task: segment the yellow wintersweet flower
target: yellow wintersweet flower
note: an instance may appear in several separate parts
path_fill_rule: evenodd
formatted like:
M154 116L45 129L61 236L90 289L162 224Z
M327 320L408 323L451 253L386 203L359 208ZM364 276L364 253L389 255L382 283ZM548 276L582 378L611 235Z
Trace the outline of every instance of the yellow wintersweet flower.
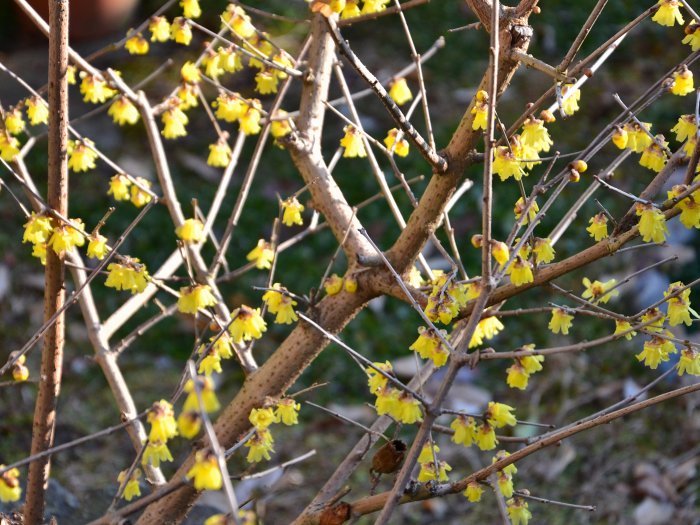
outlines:
M220 406L214 390L214 381L209 377L197 376L196 381L199 388L202 400L202 406L200 407L199 401L193 380L191 379L186 382L183 390L188 394L183 405L183 411L199 411L204 410L204 412L209 413L219 410Z
M533 374L533 373L541 371L543 368L541 363L544 361L544 356L540 355L527 355L522 357L518 358L528 374ZM534 350L534 344L531 344L522 346L522 350L526 351L530 351Z
M134 35L127 39L124 45L125 49L132 55L143 55L148 53L149 49L149 42L145 39L141 33L137 33L139 34Z
M476 444L480 450L485 451L494 449L498 442L495 432L494 427L485 422L477 426L474 439Z
M404 77L399 77L390 83L389 95L398 105L402 105L413 99L413 96L409 87Z
M561 94L563 99L562 106L562 110L565 115L570 116L580 109L578 104L581 94L579 88L574 88L574 84L564 84L561 90Z
M177 237L187 243L199 243L205 240L204 225L200 220L191 218L192 219L186 219L181 226L178 226L175 230Z
M200 414L196 411L183 411L178 418L177 422L179 434L186 439L192 439L198 434L201 429L202 421Z
M475 98L474 105L471 110L471 114L475 116L472 123L472 129L475 130L482 129L487 130L488 104L488 94L485 90L480 90L476 93Z
M149 441L142 456L142 464L145 465L151 464L154 468L159 468L161 463L165 461L170 462L174 460L169 449L165 443L159 441L153 442Z
M293 308L298 303L285 293L287 290L278 283L273 284L274 290L268 290L262 297L271 313L276 315L275 322L279 324L290 324L298 320L298 318Z
M521 139L524 144L533 148L538 152L543 151L548 153L553 142L547 130L544 126L544 121L531 116L527 118L523 124L523 129L521 133Z
M700 25L694 23L690 23L684 30L686 36L683 38L682 43L687 44L691 46L692 51L696 51L700 49Z
M21 355L15 362L12 366L12 376L14 381L18 382L22 382L26 381L29 377L29 369L25 365L26 359L26 355Z
M178 310L183 313L190 314L196 314L201 309L216 305L218 301L215 296L211 293L211 286L199 284L197 285L180 288L180 293L177 304Z
M696 376L700 376L700 354L690 347L682 348L678 364L678 375L681 376L685 373Z
M233 48L232 46L226 47L220 46L218 49L219 61L222 68L229 73L234 73L243 69L243 65L241 59L241 53Z
M209 145L210 152L207 160L207 164L213 167L227 167L231 159L231 150L224 136L222 137L214 144Z
M636 215L640 217L639 224L639 232L642 236L644 242L648 242L663 243L668 233L665 216L663 212L651 204L636 203L635 207L636 211Z
M275 50L275 48L270 41L268 33L256 33L246 40L250 46L257 50L259 54L265 57L270 58ZM260 60L254 57L250 57L248 63L251 68L263 69L267 66Z
M110 263L107 268L109 273L105 282L105 286L117 289L118 290L131 291L132 294L141 293L146 287L150 278L146 268L137 258L123 257L123 264L117 263Z
M446 363L449 356L449 352L433 329L420 326L418 330L419 336L409 348L419 354L422 359L431 359L434 363L436 367L441 367ZM443 338L447 336L446 331L441 331Z
M419 455L417 462L420 463L424 463L435 462L436 454L440 452L440 447L435 444L431 444L430 442L426 442L423 446Z
M504 326L500 320L495 315L491 315L480 320L473 334L469 344L469 348L473 348L482 344L484 339L490 340L503 330Z
M677 207L682 211L679 217L679 221L687 228L700 228L700 190L694 192L689 196L678 202ZM667 194L669 199L672 199L679 195L687 190L687 186L683 185L675 185Z
M693 73L684 65L680 71L673 74L673 84L671 87L671 93L680 96L684 96L694 91Z
M138 111L134 104L124 96L120 96L111 104L108 113L118 125L130 124L134 124L138 121L140 116Z
M346 276L343 280L345 292L346 291L349 293L354 293L357 291L359 284L357 278L352 274Z
M340 292L343 288L343 279L334 273L330 277L326 278L323 285L325 291L327 295L335 295Z
M19 477L20 474L18 468L13 468L0 475L0 501L4 503L9 502L14 502L19 500L21 496L22 490L20 486ZM6 465L0 465L0 468L4 468Z
M608 237L608 232L607 228L608 220L607 216L602 212L598 213L589 220L590 225L585 229L590 235L597 242Z
M667 160L667 155L660 145L653 141L650 145L645 148L640 159L639 164L643 167L648 168L658 173L664 166ZM657 140L666 147L669 144L663 140L663 135L657 135Z
M391 416L398 421L405 424L411 424L422 421L422 413L420 407L420 402L411 395L403 391L398 397L396 402L394 405L394 411L390 412Z
M515 464L512 463L502 468L504 469L498 471L499 473L503 473L513 477L516 474L518 470ZM499 450L496 454L492 459L492 464L496 463L496 462L506 458L511 454L504 450Z
M362 15L359 6L358 7L359 0L346 0L346 4L339 18L344 19L352 18Z
M154 402L147 415L147 421L152 425L149 434L149 442L155 442L160 441L165 443L170 439L178 435L177 426L174 416L173 406L168 401L161 399L160 401Z
M106 193L113 196L115 200L120 201L129 200L130 197L129 192L129 187L131 182L127 176L123 174L117 174L110 178L109 191Z
M84 230L84 223L79 219L71 219L71 224L77 227L65 224L62 224L54 229L50 238L47 244L51 247L57 255L61 255L76 246L80 247L84 245L85 239L83 235L79 230Z
M497 475L497 483L500 490L504 497L508 498L512 496L514 491L512 476L500 470Z
M218 490L222 487L223 479L221 472L218 465L218 461L216 455L208 449L196 451L195 462L186 475L187 480L192 479L194 486L197 491L208 490Z
M69 156L68 161L68 167L77 173L90 170L96 168L95 160L97 159L98 155L94 149L94 142L86 138L78 141L69 141L68 148L68 152Z
M80 91L84 98L84 102L97 103L103 103L114 96L118 92L111 88L104 79L83 72L81 75L82 80L80 87Z
M184 17L189 18L197 18L201 16L201 9L198 0L180 0L180 5L183 9L183 13Z
M44 100L37 96L33 96L25 101L26 110L31 125L48 124L49 110L48 105Z
M139 497L141 494L139 482L139 478L141 477L141 473L140 469L134 469L129 479L125 485L122 494L122 498L127 501L131 501L135 497ZM125 481L128 471L125 470L120 472L117 480L120 484Z
M667 299L668 309L668 320L670 326L675 326L683 323L690 327L692 323L690 316L691 312L696 317L698 317L696 312L690 307L690 288L687 288L675 296ZM683 282L677 281L670 284L668 288L664 293L665 298L672 295L684 287Z
M277 93L279 78L272 70L263 69L257 73L255 77L256 85L255 90L262 95Z
M656 369L661 362L669 361L669 354L677 352L674 343L658 336L652 336L652 338L645 342L642 352L635 357L646 366L652 369Z
M612 142L620 149L626 149L628 142L628 134L627 130L619 126L615 126L615 129L611 137Z
M260 313L260 308L253 309L245 305L241 305L241 307L233 311L230 316L235 319L229 327L229 332L232 337L235 344L254 339L258 339L262 337L262 333L266 331L266 324Z
M652 16L652 20L662 26L673 26L676 22L682 25L684 21L679 8L682 4L679 0L660 0L656 3L659 7L655 14Z
M536 201L537 200L533 200L529 208L526 216L522 224L527 225L534 220L536 216L539 211L539 207ZM526 202L521 196L516 202L513 208L515 219L519 221L526 207Z
M88 237L89 241L88 245L87 252L88 257L93 258L100 260L104 259L109 252L106 242L107 242L107 238L99 233L95 233Z
M19 105L18 105L13 108L7 111L5 115L5 120L4 122L6 131L15 136L25 130L26 125Z
M210 50L206 52L202 60L202 64L205 68L205 72L206 76L214 80L217 80L219 76L223 75L226 72L221 63L221 55L217 52Z
M270 132L275 139L281 138L289 134L292 130L291 121L288 119L280 119L276 117L283 117L287 115L287 112L282 110L278 110L275 114L273 119L270 124Z
M376 391L375 407L378 415L385 415L387 414L392 415L398 410L398 406L399 391L387 384Z
M230 2L222 15L222 20L235 34L244 39L252 37L255 33L255 28L251 23L250 18L245 12L243 8Z
M533 282L534 278L532 271L532 266L530 262L519 255L517 255L510 266L507 268L506 272L510 277L512 284L519 286Z
M150 188L151 182L141 177L135 177L135 183L131 185L130 190L132 204L138 208L143 206L152 200L152 195L141 188Z
M528 508L528 503L522 498L516 497L507 501L507 511L512 525L527 525L532 516L532 515Z
M170 39L170 24L166 18L162 16L155 16L150 19L148 28L151 33L151 41L165 42Z
M635 331L629 331L632 327L628 321L622 320L615 320L615 324L616 326L615 330L614 335L618 335L627 332L624 336L626 340L630 340L638 333Z
M369 14L379 12L385 10L386 6L391 0L364 0L363 8L361 14Z
M393 127L388 133L383 142L388 150L393 152L397 155L401 157L405 157L408 155L410 147L408 141L404 138L403 134L397 139L399 136L399 130Z
M464 415L460 415L451 423L450 428L455 431L451 438L454 443L464 445L465 447L469 447L474 443L476 435L476 424L474 418Z
M238 95L224 93L220 93L216 100L212 102L212 106L216 108L215 116L219 119L228 122L234 122L239 119L248 106Z
M676 133L676 139L678 142L682 142L689 138L697 134L697 124L695 121L695 115L689 114L684 114L679 117L677 123L670 131Z
M367 156L362 135L358 129L350 124L344 127L345 136L341 139L340 144L344 149L343 157L350 158L358 157L362 158Z
M190 44L192 37L192 30L188 20L182 17L176 17L173 21L170 28L170 36L175 42L186 46Z
M417 480L422 483L430 481L434 481L445 482L449 480L447 472L452 470L451 466L444 461L438 461L437 472L436 471L435 462L433 461L427 463L420 463L420 469Z
M43 215L38 215L34 212L32 212L30 217L24 225L23 243L28 242L35 244L41 244L46 243L49 239L53 230L51 218Z
M281 205L283 209L283 216L282 221L285 226L302 225L303 221L301 214L304 211L304 207L295 196L294 196L282 201Z
M13 137L7 130L3 131L0 131L0 158L8 162L12 162L20 152L19 148L20 144L17 138Z
M513 176L516 180L520 180L526 174L521 166L521 162L515 158L507 146L501 146L494 148L493 173L499 175L502 182Z
M207 376L211 376L214 372L218 373L222 373L221 362L221 357L213 348L208 351L206 356L200 361L198 368L198 373Z
M250 413L249 418L250 423L254 426L256 430L261 431L267 429L272 423L276 422L276 418L274 412L272 408L262 408L258 409L252 409Z
M501 428L507 426L514 426L516 423L516 419L513 413L514 408L508 405L501 403L490 401L484 414L484 418L488 421L489 424L495 428Z
M291 398L286 397L279 400L276 406L275 413L275 421L282 424L289 426L298 424L298 412L300 409L300 404L296 402Z
M552 311L552 316L547 328L555 334L561 333L565 335L568 335L574 316L567 313L566 309L558 308L554 308Z
M618 296L619 294L618 290L614 290L609 293L606 292L617 284L616 279L611 279L605 282L601 282L597 280L592 282L585 276L582 281L583 284L586 289L582 295L582 298L587 299L595 304L599 302L603 304L607 303L610 299Z
M529 374L525 370L517 361L507 369L507 385L513 388L517 388L523 390L527 387L529 378Z
M262 106L259 100L254 99L248 102L244 102L241 108L241 112L238 118L240 129L245 135L254 135L259 133L261 129L260 123Z
M180 107L179 99L172 99L173 104L171 108L164 111L161 117L164 127L161 133L166 139L173 139L187 135L187 132L185 126L188 124L189 120L187 116Z
M368 376L368 385L371 393L376 394L383 389L388 384L388 379L374 368L368 367L364 369ZM385 363L374 362L374 366L380 369L387 374L391 374L393 372L393 368L390 362L386 361Z
M270 269L272 261L274 258L274 250L271 244L263 239L260 238L255 248L248 253L246 257L248 261L255 261L255 265L257 269Z
M41 264L45 266L46 264L46 257L47 243L38 243L33 246L32 256L40 259Z
M273 438L268 428L264 430L256 430L244 446L250 449L246 458L249 463L255 463L259 462L263 459L267 460L271 459L270 453L274 452L273 445Z
M75 85L76 83L76 66L72 65L68 65L66 73L68 85Z
M627 147L636 153L642 153L646 147L648 147L653 141L650 133L651 127L651 123L642 123L643 128L636 123L627 123L624 127L627 133Z
M650 308L645 311L641 318L642 323L648 324L645 327L646 330L652 332L661 332L663 328L663 325L666 319L662 312L658 308L654 307L655 308ZM652 322L655 318L656 320Z
M190 84L198 84L201 80L201 75L200 71L198 67L194 62L190 61L186 61L181 67L180 72L181 78L183 82Z
M467 498L469 502L479 502L483 494L484 488L476 481L472 481L468 483L463 495Z
M555 258L555 252L552 246L552 242L550 238L542 238L536 237L534 243L532 250L535 256L535 264L547 264Z

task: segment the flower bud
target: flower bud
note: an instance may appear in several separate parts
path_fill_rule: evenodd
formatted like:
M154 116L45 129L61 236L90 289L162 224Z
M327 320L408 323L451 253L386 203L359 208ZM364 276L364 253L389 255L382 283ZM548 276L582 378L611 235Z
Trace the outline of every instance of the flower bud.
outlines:
M556 118L552 112L547 110L542 110L540 113L540 119L547 123L552 123L556 121Z
M584 173L587 169L588 168L587 164L584 160L578 159L570 164L570 167L580 173Z
M474 248L481 248L482 246L483 240L483 236L480 234L476 234L471 237L471 244L472 244Z

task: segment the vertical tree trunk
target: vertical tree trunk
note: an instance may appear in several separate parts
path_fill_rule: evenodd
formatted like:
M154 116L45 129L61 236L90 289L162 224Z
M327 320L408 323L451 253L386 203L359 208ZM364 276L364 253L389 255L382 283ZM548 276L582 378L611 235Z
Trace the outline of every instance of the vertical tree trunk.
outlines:
M65 217L67 214L67 155L68 91L67 86L69 0L49 0L49 84L48 97L50 112L48 142L48 180L47 205ZM60 387L62 369L64 338L64 315L60 314L45 335L42 353L41 372L33 424L31 455L41 452L53 445L56 419L56 405ZM29 469L25 507L25 525L38 525L42 523L45 505L45 494L48 483L50 468L50 456L31 463ZM64 282L65 267L63 258L48 248L45 273L44 318L48 321L63 306L65 297Z

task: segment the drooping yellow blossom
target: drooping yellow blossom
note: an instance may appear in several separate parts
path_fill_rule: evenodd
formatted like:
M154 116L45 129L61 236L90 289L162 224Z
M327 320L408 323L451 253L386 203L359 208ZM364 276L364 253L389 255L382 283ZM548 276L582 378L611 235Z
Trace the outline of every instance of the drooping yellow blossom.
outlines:
M687 228L700 228L700 190L696 190L692 194L678 202L677 207L682 211L679 217L679 221ZM670 200L675 198L687 190L689 188L684 185L675 185L671 190L667 192L668 198Z
M190 44L192 37L192 30L188 20L182 17L176 17L173 21L170 28L170 36L175 42L186 46Z
M204 229L204 225L200 220L191 218L185 220L182 225L177 227L175 230L177 237L187 243L197 243L202 242L205 238Z
M270 132L275 139L278 139L284 137L289 134L292 130L291 121L288 119L280 119L276 117L283 117L287 115L287 111L279 110L275 113L275 118L271 121L270 128Z
M206 450L200 450L196 452L194 464L186 474L188 480L192 479L195 489L199 491L206 490L218 490L222 487L223 479L216 455L208 449Z
M6 131L0 131L0 158L8 162L12 162L20 152L19 148L20 144L18 139L5 130Z
M682 70L673 74L673 84L671 87L671 93L680 96L684 96L694 91L693 74L685 65Z
M4 503L9 502L14 502L19 500L21 496L22 490L20 486L19 477L20 474L18 468L13 468L0 475L0 501ZM0 468L4 468L6 465L0 465Z
M444 461L437 461L437 473L435 463L436 462L432 461L428 463L420 463L420 469L417 480L422 483L430 481L434 481L445 482L450 481L447 472L452 470L451 466Z
M380 388L376 392L375 407L378 415L389 415L393 416L398 410L399 391L393 388L387 384Z
M127 39L124 45L125 49L132 55L143 55L148 53L149 49L149 42L145 39L141 33L139 33L132 36Z
M499 473L502 472L508 475L513 476L517 473L518 469L514 463L512 463L502 468L504 469L498 471ZM510 453L504 450L499 450L496 454L492 459L492 464L497 462L510 456Z
M368 376L368 385L371 393L376 394L387 385L388 379L376 369L372 367L368 367L364 369ZM381 370L387 374L392 374L393 368L390 362L386 361L385 363L381 363L377 362L373 363L375 367Z
M631 331L632 325L628 321L616 319L615 322L616 327L615 330L614 335L618 335L627 332L624 336L626 340L630 340L638 333L635 331Z
M539 211L539 207L536 201L537 200L533 200L528 210L527 215L523 221L522 225L528 225L536 216ZM525 210L526 202L521 196L516 202L514 206L514 213L516 220L519 220Z
M249 17L245 12L243 8L230 2L222 15L223 22L237 35L242 38L245 39L252 37L255 33L255 28L252 24Z
M262 95L277 93L279 78L272 70L262 69L255 75L256 86L255 90Z
M682 25L684 21L679 9L682 4L679 0L660 0L656 3L659 7L655 14L652 16L652 20L662 26L673 26L676 22Z
M121 126L125 124L135 124L140 118L139 112L132 102L128 100L125 96L120 96L111 104L108 113L113 119L115 123Z
M79 219L71 219L71 224L77 227L74 227L64 223L54 228L51 236L47 244L51 247L57 255L61 255L76 246L83 246L85 242L85 238L79 230L84 230L84 223Z
M38 243L33 246L32 256L40 259L41 264L45 266L46 264L46 257L47 243Z
M619 290L613 290L611 293L606 293L618 283L614 278L604 282L596 280L592 282L585 276L582 281L585 288L586 288L582 295L582 298L587 299L591 302L605 304L612 298L619 296Z
M684 286L682 282L677 281L670 284L668 288L664 293L665 298L675 294L675 296L667 299L668 309L668 321L670 326L676 326L683 323L689 327L692 323L690 315L692 313L694 317L698 317L697 313L690 307L690 297L691 289L687 287L684 291L679 292Z
M325 279L324 284L323 282L324 289L327 295L335 295L340 292L343 288L343 279L335 273Z
M199 284L197 285L184 287L180 288L180 294L178 298L177 306L179 311L186 314L195 314L201 309L216 305L218 301L215 296L211 293L211 287L208 285Z
M107 238L99 233L95 233L88 237L89 242L88 244L87 253L88 257L93 258L100 260L104 259L109 252L106 242L107 242Z
M476 423L473 417L462 415L460 415L451 423L450 428L455 431L451 438L454 443L464 445L465 447L469 447L474 443L476 435Z
M495 448L498 442L495 432L494 427L488 423L484 422L476 427L475 437L474 437L476 445L483 451L491 450Z
M413 96L409 87L404 77L399 77L390 83L389 95L398 105L402 105L406 103L411 100Z
M139 480L141 476L141 472L138 468L133 470L130 477L124 486L122 494L122 498L127 501L131 501L132 499L141 495ZM126 470L119 473L117 481L121 484L126 480L127 471Z
M419 354L422 359L431 359L434 363L436 367L441 367L446 363L449 356L449 351L444 345L441 340L432 328L426 328L421 326L418 330L419 336L409 348ZM444 337L448 336L444 330L440 332Z
M110 263L107 268L109 273L105 282L105 286L117 289L118 290L131 291L132 294L141 293L147 287L150 278L145 265L141 263L137 258L124 257L122 263Z
M231 150L225 138L222 137L214 144L209 145L210 152L206 163L213 167L227 167L231 159Z
M249 463L256 463L262 461L263 459L267 460L271 459L270 453L274 452L273 445L273 438L271 432L267 429L263 430L256 430L244 446L250 449L246 458Z
M219 410L220 405L215 393L214 380L210 377L197 376L196 380L197 384L191 379L186 382L184 388L184 392L188 394L183 405L183 411L202 411L209 413ZM197 396L196 385L199 389L202 400L202 405L200 408L199 397Z
M678 142L682 142L689 138L697 133L697 124L695 121L695 115L691 114L685 114L678 118L676 125L670 131L676 134L676 139Z
M49 110L48 105L44 100L37 96L33 96L25 101L26 111L31 125L48 124Z
M643 127L636 123L627 123L624 127L627 133L627 147L636 153L642 153L646 147L648 147L653 141L652 137L650 133L652 124L642 122Z
M95 160L97 159L98 155L94 148L94 142L86 138L78 141L69 141L68 148L68 152L69 156L68 161L68 167L77 173L90 170L96 168Z
M35 244L42 244L48 242L53 229L50 217L42 215L38 215L34 212L32 212L30 217L24 225L23 243L28 242Z
M166 139L173 139L187 135L186 126L190 120L181 108L179 99L172 99L172 107L164 111L161 117L164 127L161 133Z
M417 462L422 463L434 462L436 459L436 454L440 452L440 447L435 444L431 444L430 442L426 442L423 446L419 455Z
M700 25L696 23L690 23L684 30L686 36L683 38L682 43L690 45L693 52L700 49Z
M507 384L511 387L523 390L527 387L530 375L541 370L544 356L533 355L531 356L525 356L516 358L511 366L507 370ZM529 351L535 349L533 344L522 346L522 350Z
M99 77L82 72L81 75L82 79L80 87L80 91L84 98L84 102L97 103L103 103L114 96L118 92L109 86L105 80Z
M261 129L260 123L262 106L259 100L255 99L243 104L241 108L241 113L238 119L239 121L240 130L247 135L254 135L259 133Z
M189 18L197 18L201 16L201 9L199 4L199 0L180 0L180 5L183 9L183 13L184 17Z
M488 93L483 90L479 90L475 96L474 106L472 107L471 112L474 116L472 124L472 129L475 130L482 129L487 130L488 104Z
M639 232L642 236L643 242L648 242L663 243L668 233L665 216L663 212L651 204L635 203L636 215L640 217L639 224Z
M645 329L651 332L661 332L663 328L663 325L666 319L665 315L656 307L650 308L645 311L641 319L642 323L646 324Z
M344 129L345 134L339 143L344 148L343 157L350 158L358 157L362 158L367 156L363 139L361 132L356 127L348 124Z
M559 308L554 308L552 311L552 315L548 327L554 334L561 333L565 335L568 335L574 316L569 314L565 309Z
M608 219L605 213L602 212L598 213L589 220L590 225L585 229L590 235L597 242L608 237L608 231L607 227L608 223Z
M253 35L248 40L249 46L257 50L256 55L260 55L269 59L275 50L275 48L272 44L267 33L260 32ZM247 64L252 68L262 69L268 66L263 61L255 57L250 57Z
M514 426L516 423L516 419L513 413L514 408L508 405L501 403L490 401L484 414L484 418L488 421L489 424L495 428L501 428L507 426Z
M152 200L152 195L142 188L150 188L151 182L141 177L136 177L130 188L131 200L132 204L138 208L143 206Z
M354 274L350 274L345 276L343 280L344 284L344 288L346 292L350 293L354 293L357 291L359 283L355 275Z
M272 423L277 422L272 408L261 408L259 409L252 409L249 416L249 421L257 430L261 431L267 429Z
M532 251L535 256L535 264L549 264L555 257L555 252L552 246L552 240L549 238L542 238L536 237Z
M260 338L267 328L266 324L260 313L260 308L254 309L242 304L241 307L233 311L230 316L235 319L229 327L229 332L232 337L235 344Z
M218 50L219 60L220 65L227 73L234 73L244 68L241 60L241 53L233 48L232 46L226 47L220 46Z
M404 424L411 424L422 421L422 414L419 401L410 394L405 392L403 392L398 395L393 411L389 411L391 416L398 421Z
M510 277L512 284L519 286L533 282L534 278L532 271L532 266L530 262L519 255L517 255L510 266L507 268L506 272Z
M548 153L553 142L547 130L544 126L544 121L530 116L523 124L523 129L520 136L523 143L533 148L538 152L543 151Z
M673 342L659 336L653 335L651 339L645 342L642 352L635 357L646 366L652 369L656 369L661 362L669 361L669 355L678 352ZM668 332L667 331L667 335L673 335Z
M678 375L681 376L685 373L696 376L700 376L700 354L691 347L682 348L678 364Z
M273 290L266 291L262 298L271 313L276 315L275 322L279 324L290 324L298 319L293 307L298 303L287 294L287 289L278 283L274 283Z
M177 426L174 416L173 406L168 401L161 399L160 401L154 402L147 415L147 421L152 425L149 434L149 442L155 442L160 441L165 443L170 439L178 435Z
M578 104L581 94L579 88L574 88L574 84L563 84L561 91L561 95L563 100L562 105L562 111L566 116L570 116L580 109Z
M277 423L281 423L285 425L290 426L298 424L298 412L300 409L301 404L296 402L291 398L287 397L279 400L275 409L275 420Z
M170 38L170 24L166 18L162 16L155 16L150 19L148 28L151 33L151 41L164 42L168 41Z
M219 76L223 75L226 72L221 63L221 55L217 52L210 49L204 55L201 62L205 69L206 76L214 80L217 80Z
M186 439L192 439L198 434L201 429L202 423L201 415L196 411L182 411L177 420L179 435Z
M507 511L512 525L527 525L532 516L532 515L528 508L528 503L522 498L517 497L507 500Z
M72 65L68 65L66 73L67 81L69 85L75 85L76 83L76 66Z
M203 358L200 362L198 368L198 373L207 376L211 376L214 372L218 373L222 373L221 362L221 357L212 347Z
M497 241L493 240L491 246L491 253L494 259L498 262L500 266L504 266L508 261L510 257L510 253L508 247L505 243L501 241Z
M392 128L388 133L384 141L386 147L389 151L393 151L397 155L401 157L406 157L409 152L409 145L408 141L404 138L403 134L397 139L400 133L398 129Z
M468 483L463 495L467 498L470 503L479 502L483 494L484 488L476 481L472 481Z
M526 174L521 165L520 161L516 159L507 146L499 146L494 149L494 156L492 168L494 173L500 176L501 181L504 181L513 176L516 180L520 180Z
M247 108L246 102L237 95L226 93L220 93L216 100L212 102L212 106L216 108L215 116L219 119L228 122L234 122L239 119L242 114Z
M303 220L301 214L304 211L304 207L295 196L293 196L281 202L283 210L283 216L282 221L284 225L288 226L299 225L303 225Z
M361 14L370 14L382 11L386 8L386 5L392 0L364 0L363 8Z
M346 0L346 5L341 14L339 18L344 19L352 18L362 15L359 6L358 7L359 0Z
M497 481L498 487L503 496L507 498L512 496L514 491L512 476L502 471L497 472Z
M612 141L618 149L623 149L627 147L628 141L628 134L627 130L616 125L614 131L611 137Z
M106 193L113 196L115 200L120 201L129 200L130 197L129 192L129 187L131 182L127 176L123 174L117 174L110 178L109 191Z
M503 330L504 326L500 320L495 315L491 315L480 320L475 329L469 344L469 348L473 348L482 345L484 339L490 340Z
M535 166L542 163L539 160L539 152L534 148L524 142L520 135L516 134L511 137L511 145L512 153L524 169L531 169Z
M172 462L173 458L169 449L166 443L158 441L154 442L149 441L146 446L145 450L142 457L142 464L145 465L151 464L155 469L160 467L161 462Z
M669 144L663 140L663 135L657 135L657 140L660 144L657 144L657 142L653 142L645 148L639 162L642 167L648 168L658 173L664 166L667 160L667 156L661 145L667 146Z
M257 269L271 269L271 264L274 258L274 250L271 244L263 239L259 239L255 248L248 253L246 257L248 261L255 261L255 265Z

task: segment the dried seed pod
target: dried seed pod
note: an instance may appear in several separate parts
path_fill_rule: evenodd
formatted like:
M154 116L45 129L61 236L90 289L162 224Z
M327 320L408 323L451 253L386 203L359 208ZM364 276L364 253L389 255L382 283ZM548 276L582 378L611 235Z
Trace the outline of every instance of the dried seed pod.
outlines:
M400 440L392 440L380 448L374 455L372 459L372 470L378 473L386 474L395 472L399 469L404 459L407 448L406 444Z
M319 525L341 525L351 518L351 505L342 501L334 505L325 508L319 517Z

